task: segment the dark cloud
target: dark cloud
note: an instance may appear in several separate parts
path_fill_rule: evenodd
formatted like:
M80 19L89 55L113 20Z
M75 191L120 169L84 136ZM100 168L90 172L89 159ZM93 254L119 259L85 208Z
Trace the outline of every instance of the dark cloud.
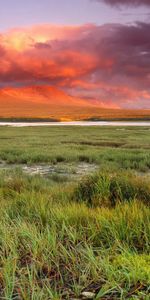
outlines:
M6 52L4 47L0 45L0 58L4 57L4 56Z
M51 47L52 46L48 43L44 43L38 42L39 43L35 43L34 42L33 47L36 47L34 48L41 50L39 49L44 49L49 50Z
M134 6L132 7L139 6L150 6L150 0L91 0L93 1L100 2L98 3L105 2L105 3L110 5L113 6Z

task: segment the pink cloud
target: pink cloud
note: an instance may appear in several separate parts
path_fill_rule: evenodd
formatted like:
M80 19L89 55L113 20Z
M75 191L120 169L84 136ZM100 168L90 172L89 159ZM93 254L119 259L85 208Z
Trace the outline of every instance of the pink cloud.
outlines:
M92 25L65 27L61 27L49 25L40 25L27 28L11 30L0 35L0 57L1 61L0 76L0 85L11 85L15 86L22 85L44 84L53 85L64 90L70 94L97 102L109 104L114 107L137 108L150 108L150 76L149 72L150 68L150 43L149 39L150 23L138 23L134 25L126 25L112 24L100 26Z

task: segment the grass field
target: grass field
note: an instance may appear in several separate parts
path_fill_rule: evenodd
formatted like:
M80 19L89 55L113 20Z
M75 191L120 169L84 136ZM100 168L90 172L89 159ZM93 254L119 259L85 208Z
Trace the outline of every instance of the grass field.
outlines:
M74 181L67 178L53 177L32 176L24 174L20 168L0 171L0 202L1 206L0 215L0 299L35 300L84 299L123 300L127 299L150 300L150 175L150 128L142 128L74 127L14 128L0 127L0 159L2 163L6 162L10 167L14 164L48 164L75 165L81 162L93 163L98 166L98 170L92 174Z
M116 167L126 169L130 168L142 171L148 171L150 167L150 127L139 128L123 127L125 128L99 127L58 127L55 128L49 127L39 128L41 127L33 128L14 128L6 127L4 128L0 127L0 159L8 162L9 163L26 163L30 164L37 163L45 163L49 162L53 163L64 162L64 163L71 162L85 161L90 163L93 162L105 168L108 167Z

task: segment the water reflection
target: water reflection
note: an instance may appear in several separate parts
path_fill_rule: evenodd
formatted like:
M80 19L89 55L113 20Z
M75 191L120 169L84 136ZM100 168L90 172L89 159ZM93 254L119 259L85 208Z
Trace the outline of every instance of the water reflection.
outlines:
M150 126L150 121L111 121L98 121L94 122L88 121L73 121L71 122L32 122L0 122L0 126L4 126L19 127L27 127L32 126L30 127L45 126L141 126Z

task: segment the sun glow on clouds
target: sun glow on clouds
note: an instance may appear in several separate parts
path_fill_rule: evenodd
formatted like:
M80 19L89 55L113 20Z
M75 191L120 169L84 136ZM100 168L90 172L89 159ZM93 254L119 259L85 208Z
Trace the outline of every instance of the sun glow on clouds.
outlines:
M149 34L150 28L150 24L138 23L134 25L126 25L113 24L98 26L91 24L80 26L53 26L48 24L34 26L27 28L18 28L0 34L0 57L1 61L0 70L0 83L1 87L9 85L13 87L24 86L30 86L41 83L46 86L54 86L59 89L63 89L67 94L84 99L89 103L95 103L100 106L111 108L150 108L150 75L149 77L150 62L149 58L150 52Z

